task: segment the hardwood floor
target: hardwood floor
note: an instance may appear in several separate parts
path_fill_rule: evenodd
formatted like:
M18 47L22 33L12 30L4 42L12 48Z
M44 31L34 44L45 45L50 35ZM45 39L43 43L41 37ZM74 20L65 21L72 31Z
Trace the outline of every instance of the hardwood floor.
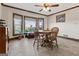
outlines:
M25 38L24 39L18 40L14 40L9 42L9 48L8 55L11 56L79 56L79 42L74 41L66 39L58 38L58 42L59 48L55 48L52 50L49 48L43 47L39 47L39 50L36 49L36 46L33 47L33 39L29 39Z

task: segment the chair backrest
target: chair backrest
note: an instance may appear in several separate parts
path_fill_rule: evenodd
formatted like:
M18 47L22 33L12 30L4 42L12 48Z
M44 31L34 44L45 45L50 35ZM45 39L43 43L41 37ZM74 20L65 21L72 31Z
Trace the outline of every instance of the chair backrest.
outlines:
M58 27L54 27L50 30L53 32L54 32L58 34L59 30L59 28Z
M37 36L40 34L38 32L34 32L34 35Z
M34 36L36 39L39 35L38 29L36 27L35 29Z
M52 33L51 34L52 38L56 38L59 31L59 28L58 27L54 27L51 29Z

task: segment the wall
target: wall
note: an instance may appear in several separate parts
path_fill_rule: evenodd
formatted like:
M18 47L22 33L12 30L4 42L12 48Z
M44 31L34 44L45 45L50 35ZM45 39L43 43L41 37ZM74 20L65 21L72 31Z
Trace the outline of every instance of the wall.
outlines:
M47 23L46 25L47 21L47 17L45 16L32 13L28 12L15 9L3 6L2 7L2 19L6 20L7 22L8 27L9 31L9 36L12 37L13 35L13 13L16 13L21 15L28 16L37 17L44 18L44 22L45 20L44 25L44 29L48 28L47 27Z
M65 36L63 35L70 37L68 38L72 38L79 39L79 7L77 8L66 11L56 14L49 16L48 25L49 28L51 29L51 28L56 26L59 27L60 30L58 35L61 36ZM63 14L65 13L66 15L66 21L63 23L56 23L56 15Z
M1 2L0 4L0 20L1 18Z
M49 27L50 30L53 27L57 26L57 27L59 27L60 31L59 31L59 34L58 34L59 36L68 35L68 37L70 37L70 38L76 38L76 39L79 39L79 7L71 10L68 10L69 11L62 12L51 16L47 17L46 16L38 15L39 14L29 13L29 12L21 11L22 10L12 9L12 8L4 7L4 6L2 6L2 19L3 19L7 21L8 29L9 29L9 36L12 37L12 34L13 34L13 25L12 24L13 24L13 17L12 16L13 16L13 13L17 13L17 14L25 15L25 16L42 17L42 18L45 18L45 20L44 20L45 22L44 22L44 29L46 29L47 28L47 25ZM63 14L64 13L66 14L66 20L65 23L56 23L56 15ZM1 15L1 11L0 11L0 15ZM1 7L1 4L0 7ZM1 10L1 9L0 9ZM48 24L47 24L48 23Z

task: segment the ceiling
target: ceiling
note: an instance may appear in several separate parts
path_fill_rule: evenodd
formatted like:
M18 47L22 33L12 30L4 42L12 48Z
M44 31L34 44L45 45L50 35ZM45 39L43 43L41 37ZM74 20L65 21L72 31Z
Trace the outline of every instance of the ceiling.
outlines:
M5 3L3 4L8 5L14 7L20 8L26 10L27 10L38 13L46 15L48 15L61 11L75 6L79 5L79 3L59 3L59 6L57 7L52 7L51 9L52 11L51 12L47 11L43 11L39 12L39 11L41 8L42 7L37 7L34 5L41 5L43 3Z

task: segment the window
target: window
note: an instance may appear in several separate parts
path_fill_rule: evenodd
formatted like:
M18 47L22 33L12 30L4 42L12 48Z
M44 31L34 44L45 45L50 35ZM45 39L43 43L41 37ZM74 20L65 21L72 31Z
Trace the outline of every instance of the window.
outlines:
M38 26L39 30L44 30L44 19L42 18L38 18L40 19L29 17L25 17L25 32L34 32L35 28L37 28Z
M36 27L37 28L40 30L43 30L44 28L44 19L42 18L36 19L38 18L33 17L29 17L25 16L23 20L23 16L18 14L15 14L14 12L13 17L13 35L16 35L25 33L30 32L34 32Z
M25 17L25 32L34 32L35 28L36 28L36 19L34 18L29 17Z
M38 23L39 27L39 30L44 30L44 19L43 18L39 18L39 25Z
M13 16L13 28L14 26L13 31L13 35L20 34L21 34L22 30L22 16L17 14L13 14L14 18Z

